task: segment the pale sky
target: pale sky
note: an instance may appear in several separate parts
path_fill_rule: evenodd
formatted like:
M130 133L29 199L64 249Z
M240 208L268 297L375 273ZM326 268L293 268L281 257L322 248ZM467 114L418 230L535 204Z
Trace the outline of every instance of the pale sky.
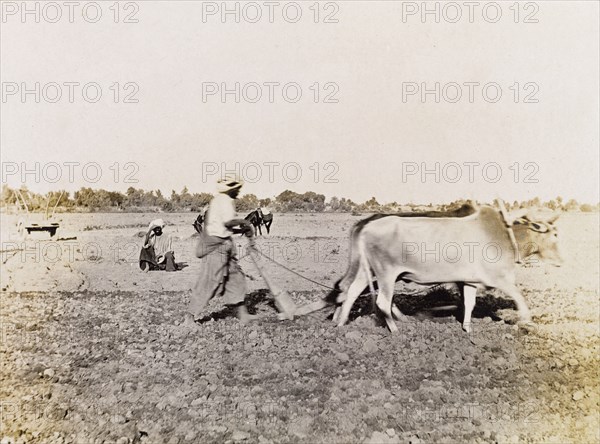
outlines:
M213 192L217 175L202 175L202 169L239 164L248 182L243 190L265 198L289 189L299 192L312 191L362 202L374 195L381 202L444 202L459 198L523 200L538 196L545 200L557 196L595 203L599 201L599 7L596 1L536 1L537 10L520 8L517 22L510 2L502 3L502 17L495 23L487 23L479 6L470 24L466 6L458 23L447 23L456 13L448 9L436 24L433 16L405 15L416 2L360 1L321 2L318 23L314 23L314 2L299 2L303 17L296 23L288 23L281 14L285 2L279 2L271 24L265 2L256 2L264 16L256 23L249 23L256 11L240 2L240 24L232 16L202 15L222 3L137 1L138 12L122 3L118 23L114 23L113 1L99 2L103 14L96 24L84 21L80 5L70 24L66 5L57 23L49 23L57 14L52 10L40 11L40 24L29 14L22 21L20 2L2 2L1 43L1 153L5 183L17 187L22 181L21 166L41 171L24 177L29 189L40 192L61 188L72 191L84 186L123 191L130 187L161 190L168 196L172 189ZM256 81L264 94L257 103L235 102L232 93L223 104L219 94L202 98L209 82L233 89L236 82L243 86ZM297 103L286 103L280 87L274 87L274 103L269 103L267 82L299 83L303 95ZM66 82L97 83L103 92L97 104L85 102L80 86L74 86L74 103L69 103ZM437 81L446 94L438 104L430 93L423 104L420 94L402 96L414 84L432 89ZM493 83L499 86L503 95L496 104L485 101L481 86ZM138 84L137 103L123 103L126 82ZM21 97L22 86L33 90L36 82L46 89L37 104L34 93ZM440 173L420 177L422 165L433 171L437 161ZM63 96L55 103L49 103L57 93L51 82L59 83ZM469 103L467 82L475 82L473 103ZM78 162L70 182L66 162ZM462 99L450 104L457 91L452 82L461 86ZM58 170L49 161L61 165L61 180L51 184ZM124 17L133 12L139 23L123 23ZM331 91L339 103L321 103ZM314 103L314 82L319 82L319 103ZM114 83L119 82L119 104L114 102ZM95 163L103 169L98 181L91 182L96 174ZM339 23L322 23L330 13ZM254 96L256 88L246 87L246 97ZM472 165L472 184L466 162L480 162ZM138 183L124 183L128 172ZM292 184L298 166L302 176ZM92 165L84 178L82 165ZM462 177L456 181L457 165L461 167ZM523 23L527 16L539 23ZM539 103L523 103L527 96ZM293 19L293 7L286 17Z

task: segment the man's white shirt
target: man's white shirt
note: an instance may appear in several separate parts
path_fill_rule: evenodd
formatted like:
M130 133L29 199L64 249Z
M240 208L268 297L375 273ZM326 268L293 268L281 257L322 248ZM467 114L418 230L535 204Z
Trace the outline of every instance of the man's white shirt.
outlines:
M234 199L223 193L218 193L211 201L208 210L208 214L206 219L205 230L208 235L224 238L231 236L232 232L225 227L225 223L235 218L235 214Z

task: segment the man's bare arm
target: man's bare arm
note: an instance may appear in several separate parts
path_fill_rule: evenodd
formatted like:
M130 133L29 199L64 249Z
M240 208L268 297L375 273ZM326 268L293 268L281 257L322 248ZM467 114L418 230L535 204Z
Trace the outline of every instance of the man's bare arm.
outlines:
M143 248L147 248L151 246L150 242L152 238L155 235L152 228L146 234L144 243Z
M224 224L226 228L233 232L234 234L243 233L251 237L254 233L253 227L247 220L243 219L233 219L228 221Z
M226 228L230 229L230 230L234 228L239 226L241 227L245 226L249 226L251 225L247 220L243 219L232 219L232 220L225 222L225 224Z

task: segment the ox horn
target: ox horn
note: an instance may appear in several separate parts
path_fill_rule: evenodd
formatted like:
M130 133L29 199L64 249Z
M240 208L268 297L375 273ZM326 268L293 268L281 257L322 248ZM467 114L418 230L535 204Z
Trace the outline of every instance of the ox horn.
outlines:
M547 223L552 224L560 217L561 213L555 212L546 220Z
M517 220L522 219L527 219L527 215L528 209L520 209L509 213L506 208L504 201L501 199L496 199L501 214L507 226L512 226Z
M529 221L528 214L527 216L528 210L529 209L524 208L512 212L510 213L509 218L511 225L515 223L520 220L524 220Z

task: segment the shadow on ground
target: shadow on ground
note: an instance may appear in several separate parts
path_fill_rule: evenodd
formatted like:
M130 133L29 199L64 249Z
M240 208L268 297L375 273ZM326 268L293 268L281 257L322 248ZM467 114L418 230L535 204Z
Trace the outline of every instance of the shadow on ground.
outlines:
M435 319L454 318L457 322L462 323L464 315L464 307L462 295L455 289L451 289L441 286L436 286L424 291L415 293L395 293L393 302L405 316L413 317L420 320L425 319ZM477 302L472 314L473 318L482 319L489 316L494 322L502 319L496 314L500 309L516 310L516 306L512 300L503 298L503 294L494 290L483 292L478 292ZM277 311L271 294L268 289L259 289L249 294L246 299L249 312L255 314L260 311ZM363 294L354 304L349 316L349 323L363 316L369 316L374 313L371 297L367 294ZM230 306L224 306L219 310L213 312L196 321L200 323L220 320L236 316L235 308ZM332 307L323 311L332 311L325 318L331 320L333 315Z
M463 299L457 288L452 290L445 287L437 286L425 291L411 294L401 293L395 293L393 300L394 304L399 308L402 314L420 319L446 318L451 317L462 323L464 316L464 306ZM477 302L472 314L472 318L481 318L489 317L495 321L501 320L496 311L507 309L516 310L516 306L512 300L503 298L493 290L484 293L478 292ZM361 317L373 314L373 304L369 295L363 295L357 299L350 313L349 322Z
M268 289L259 289L246 296L246 304L248 308L248 312L251 314L257 314L259 307L265 306L276 311L274 301ZM230 317L236 317L235 306L224 306L221 310L211 313L196 321L198 323L204 323L213 320L215 321L224 319Z

